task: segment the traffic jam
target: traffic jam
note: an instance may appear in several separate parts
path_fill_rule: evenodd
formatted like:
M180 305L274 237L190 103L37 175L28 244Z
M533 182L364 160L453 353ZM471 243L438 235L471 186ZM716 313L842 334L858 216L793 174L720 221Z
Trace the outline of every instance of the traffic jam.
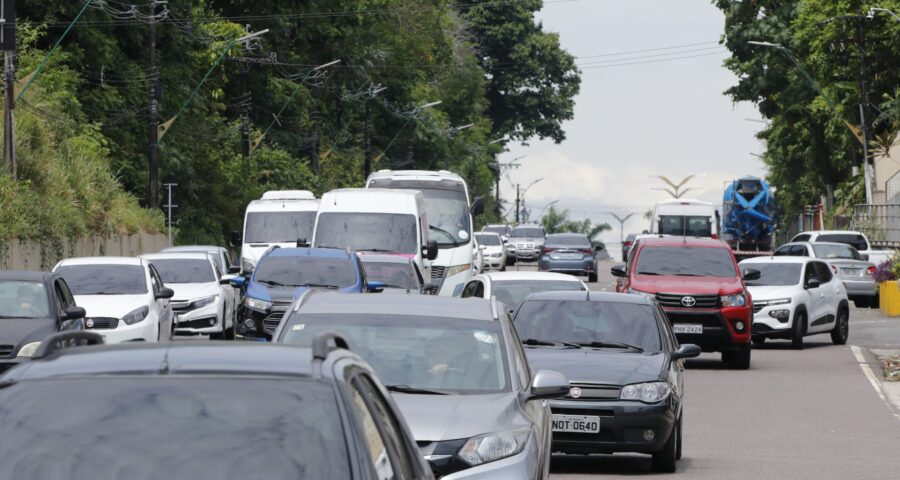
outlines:
M617 264L584 233L546 233L541 224L475 226L484 208L481 198L471 198L465 179L448 171L383 171L373 173L362 188L333 190L317 198L309 191L271 191L247 205L242 232L234 232L230 246L183 245L134 258L102 257L64 259L48 272L0 271L0 478L526 479L549 478L552 464L574 455L640 454L654 473L675 473L683 455L684 404L693 401L685 387L693 357L718 354L727 370L750 370L755 346L774 341L802 350L806 337L826 334L836 346L848 341L851 308L877 305L878 290L872 277L878 257L863 233L847 231L802 232L785 245L742 244L722 227L721 215L711 203L673 199L656 204L648 230L630 237Z

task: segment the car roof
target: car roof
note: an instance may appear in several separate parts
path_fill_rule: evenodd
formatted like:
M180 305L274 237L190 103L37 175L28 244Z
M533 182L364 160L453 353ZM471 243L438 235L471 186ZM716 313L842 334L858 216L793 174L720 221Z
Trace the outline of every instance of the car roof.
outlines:
M813 257L787 256L781 255L783 256L771 256L747 258L738 263L741 265L756 263L772 263L795 264L804 264L810 262L808 261L821 260Z
M197 260L210 260L209 253L205 252L196 252L187 251L183 252L163 252L155 254L150 254L142 255L141 258L151 261L153 260L172 259Z
M328 292L312 291L301 300L300 310L305 314L361 314L407 316L419 316L473 320L494 321L494 315L491 301L484 299L447 297L430 295L409 295L349 294L337 292Z
M651 246L668 247L691 247L714 248L729 248L724 241L716 239L696 237L668 236L649 236L641 239L641 243L643 247Z
M571 275L552 272L526 271L508 271L506 272L493 272L481 274L475 277L486 277L493 281L516 280L556 280L569 281L575 283L581 283L581 281Z
M268 255L276 257L297 257L306 256L320 258L336 258L347 259L353 257L353 253L346 250L326 248L277 248L270 251Z
M474 233L477 236L491 236L500 237L500 234L494 232L478 231Z
M143 266L144 264L141 258L137 257L107 257L82 257L65 259L60 262L60 265L70 266L75 265L126 265Z
M272 376L312 376L312 354L309 348L248 342L173 342L169 343L132 343L72 348L58 354L52 354L45 359L33 360L24 367L16 370L12 380L37 379L81 375L124 374L199 374L254 374Z
M526 224L519 224L514 226L513 228L533 228L543 228L542 224L533 223L530 223Z
M48 278L57 275L54 273L47 272L0 270L0 280L16 280L34 282L45 282Z
M548 238L555 237L571 237L586 238L588 234L569 232L565 232L567 233L556 233L548 234L547 236Z
M160 253L181 252L215 252L217 253L223 250L227 250L224 247L211 245L193 245L191 246L183 246L169 247L164 249L160 251Z
M578 300L595 302L651 305L651 299L644 295L630 294L607 292L592 292L588 295L583 291L554 291L550 292L539 292L528 295L525 300Z
M389 263L409 265L413 260L405 256L397 255L371 254L365 253L367 254L359 254L360 260L364 263Z

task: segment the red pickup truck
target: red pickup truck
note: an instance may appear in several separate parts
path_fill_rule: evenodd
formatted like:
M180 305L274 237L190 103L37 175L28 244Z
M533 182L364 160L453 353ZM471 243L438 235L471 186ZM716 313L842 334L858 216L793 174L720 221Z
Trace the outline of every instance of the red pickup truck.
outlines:
M679 341L699 345L704 352L722 352L722 360L735 369L749 369L751 353L752 301L743 281L759 278L759 272L749 270L742 273L729 246L721 240L702 238L670 237L639 238L629 253L627 264L613 267L611 272L618 278L616 291L651 296L657 300L668 318Z

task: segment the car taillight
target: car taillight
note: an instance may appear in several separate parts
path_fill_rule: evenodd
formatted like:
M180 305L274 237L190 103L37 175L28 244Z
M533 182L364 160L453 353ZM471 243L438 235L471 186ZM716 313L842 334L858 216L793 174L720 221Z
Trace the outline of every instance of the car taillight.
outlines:
M711 234L711 238L714 239L718 239L718 235L716 234Z
M543 247L542 250L542 254L548 254L553 252L557 249L553 248Z
M579 252L584 254L588 254L588 255L592 254L592 250L590 249L580 249Z
M869 275L873 275L876 273L877 269L875 266L869 266L867 269L866 273Z

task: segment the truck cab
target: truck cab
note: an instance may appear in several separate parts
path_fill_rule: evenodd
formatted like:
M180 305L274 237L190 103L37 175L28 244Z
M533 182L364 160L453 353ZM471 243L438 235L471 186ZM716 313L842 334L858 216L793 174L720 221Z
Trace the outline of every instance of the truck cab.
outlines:
M308 241L312 235L319 203L312 192L300 190L268 191L258 200L251 201L247 207L244 219L243 234L233 234L232 244L241 245L241 273L248 276L255 268L260 257L272 247L277 246L283 248L296 246L299 240Z

